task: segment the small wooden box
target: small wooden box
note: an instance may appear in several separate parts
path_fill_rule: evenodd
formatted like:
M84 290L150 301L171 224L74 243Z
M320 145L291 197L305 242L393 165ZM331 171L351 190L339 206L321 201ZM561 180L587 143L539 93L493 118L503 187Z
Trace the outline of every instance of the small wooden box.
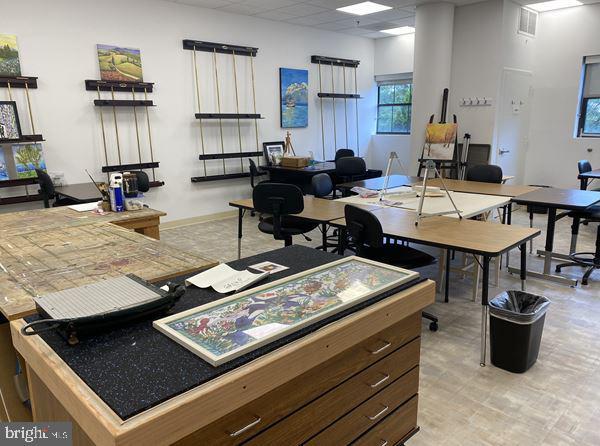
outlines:
M309 158L307 157L293 156L284 156L281 160L281 166L287 167L291 167L300 168L305 167L309 165Z

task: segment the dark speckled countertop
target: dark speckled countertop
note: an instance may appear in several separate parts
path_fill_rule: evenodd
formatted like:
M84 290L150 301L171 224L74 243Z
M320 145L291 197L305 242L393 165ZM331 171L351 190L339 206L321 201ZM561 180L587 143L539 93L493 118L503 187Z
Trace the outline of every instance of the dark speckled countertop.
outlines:
M213 379L256 358L272 351L317 329L414 284L413 282L387 292L307 327L299 331L220 366L214 367L152 327L152 320L142 322L84 339L77 346L69 346L61 335L55 332L42 335L43 339L94 392L124 420L157 405L162 402ZM229 263L233 268L240 269L266 260L289 266L287 270L274 274L260 285L339 259L340 256L297 245L264 253ZM224 297L216 292L193 287L187 290L185 294L169 313L177 313ZM182 276L172 281L181 283L188 276Z

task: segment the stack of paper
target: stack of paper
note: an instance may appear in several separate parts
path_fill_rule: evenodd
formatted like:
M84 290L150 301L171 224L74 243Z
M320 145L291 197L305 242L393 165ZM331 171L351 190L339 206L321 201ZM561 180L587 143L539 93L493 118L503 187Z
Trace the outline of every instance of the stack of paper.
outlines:
M225 264L221 264L217 266L191 277L186 280L186 285L193 285L202 288L212 287L216 291L221 294L240 291L269 276L269 272L253 273L247 270L242 271L238 271Z

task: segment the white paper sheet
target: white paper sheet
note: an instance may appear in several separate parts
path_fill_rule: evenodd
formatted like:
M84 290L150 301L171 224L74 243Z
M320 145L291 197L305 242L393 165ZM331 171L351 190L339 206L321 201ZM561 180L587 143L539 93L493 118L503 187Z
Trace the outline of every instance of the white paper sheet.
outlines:
M72 205L71 205L67 207L78 212L82 212L91 211L97 208L98 206L98 202L95 202L91 203L87 203Z
M186 285L193 285L202 288L212 287L216 291L223 294L235 291L240 291L261 280L270 274L267 272L256 274L246 270L242 271L238 271L225 264L220 264L210 269L191 277L186 280Z

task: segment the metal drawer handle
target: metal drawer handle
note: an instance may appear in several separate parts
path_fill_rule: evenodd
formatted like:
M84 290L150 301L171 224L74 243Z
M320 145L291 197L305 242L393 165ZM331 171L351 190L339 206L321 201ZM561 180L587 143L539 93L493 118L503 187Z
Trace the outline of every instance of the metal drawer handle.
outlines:
M234 437L238 436L261 422L261 417L256 417L256 420L255 420L246 426L233 433L229 433L230 437Z
M386 344L382 347L376 350L369 350L370 353L374 355L377 354L378 354L383 351L390 347L392 345L390 342L384 341L385 343Z
M382 442L380 446L386 446L388 445L388 441L383 439L381 440Z
M373 416L367 416L368 419L372 421L376 420L377 419L382 415L389 410L389 407L387 406L383 406L383 409Z
M375 383L370 385L371 388L375 388L377 387L386 381L390 378L390 376L389 374L385 374L383 378Z

